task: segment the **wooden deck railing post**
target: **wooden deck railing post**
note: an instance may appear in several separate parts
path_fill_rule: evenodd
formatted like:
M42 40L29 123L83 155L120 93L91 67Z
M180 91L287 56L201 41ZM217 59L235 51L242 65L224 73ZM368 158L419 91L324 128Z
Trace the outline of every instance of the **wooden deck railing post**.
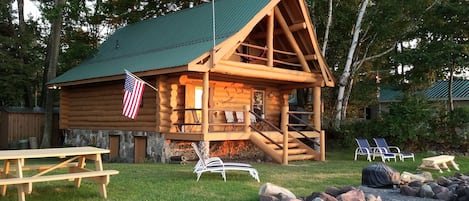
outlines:
M325 131L323 130L321 130L320 135L320 161L325 161L326 157L326 149L325 145L326 147L325 138Z
M283 134L283 148L282 163L283 165L287 165L288 163L288 126L289 117L288 113L289 107L287 106L283 106L281 112L281 127Z
M245 105L244 108L244 113L243 111L244 119L244 130L246 133L250 133L251 132L251 128L250 126L251 122L250 115L249 110L250 112L250 107L249 105Z
M313 90L313 125L316 130L321 132L318 140L315 139L316 142L319 142L320 146L319 148L315 148L316 151L320 151L321 161L325 160L325 149L325 134L323 130L322 132L321 119L321 111L322 113L321 104L321 87L314 87Z
M206 135L207 136L209 128L208 116L209 116L208 112L208 108L209 104L208 105L209 99L209 72L205 72L204 74L203 81L203 86L202 105L202 133L205 139Z

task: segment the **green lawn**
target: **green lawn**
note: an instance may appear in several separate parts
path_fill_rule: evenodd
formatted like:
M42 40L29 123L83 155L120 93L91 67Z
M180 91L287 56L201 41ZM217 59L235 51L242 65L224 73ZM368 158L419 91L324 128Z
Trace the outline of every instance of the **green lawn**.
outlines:
M153 163L139 164L105 163L105 169L119 170L120 174L111 176L111 181L107 188L108 192L108 200L129 201L159 200L163 201L178 200L190 201L211 200L240 201L259 200L257 193L261 185L268 182L287 188L298 196L306 196L316 191L323 191L330 186L361 185L361 172L363 168L374 163L367 162L363 156L357 161L353 161L353 150L327 151L327 160L323 162L313 161L292 162L288 165L283 165L268 163L250 163L259 171L261 182L257 182L245 171L231 171L227 173L227 181L223 182L220 174L204 173L199 182L196 182L196 176L192 171L193 163L186 165ZM32 195L27 195L26 199L30 201L45 200L62 200L97 201L104 200L99 195L98 189L94 183L85 180L80 188L76 189L71 182L64 181L34 184ZM415 173L423 158L430 156L426 154L417 154L415 163L408 159L404 162L391 162L385 163L400 172L405 171ZM456 157L456 161L461 167L461 173L469 173L469 157ZM0 198L3 201L10 201L17 200L17 195L15 187L9 187L6 197ZM440 173L432 171L433 177L454 175L456 171Z

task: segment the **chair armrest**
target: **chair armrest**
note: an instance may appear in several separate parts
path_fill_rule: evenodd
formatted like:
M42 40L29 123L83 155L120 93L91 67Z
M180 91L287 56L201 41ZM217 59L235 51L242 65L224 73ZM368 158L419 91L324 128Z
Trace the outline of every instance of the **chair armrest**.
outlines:
M209 166L224 166L223 161L222 162L221 158L217 157L211 157L207 159L206 160L206 165Z
M394 146L388 146L389 149L392 150L390 149L394 149L398 152L396 153L401 153L400 149L398 148L400 147Z
M387 153L386 149L382 147L372 147L373 151L373 153L378 153L382 154L383 153Z
M363 150L367 152L365 153L369 153L367 154L371 153L369 149L367 148L363 148L357 147L355 151L355 153L363 152Z

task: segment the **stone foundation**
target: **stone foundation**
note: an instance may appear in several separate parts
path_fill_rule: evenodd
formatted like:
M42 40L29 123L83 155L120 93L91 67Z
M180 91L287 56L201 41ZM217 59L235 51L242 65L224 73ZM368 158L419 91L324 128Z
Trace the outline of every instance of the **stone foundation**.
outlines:
M63 131L64 146L93 146L101 148L110 149L112 154L114 150L119 155L116 157L110 157L110 154L103 155L103 160L110 162L122 162L131 163L135 162L135 138L142 138L146 139L146 146L144 160L147 162L154 162L169 163L172 156L183 156L189 160L198 160L198 159L189 141L167 140L164 138L164 134L153 132L121 131L111 130L91 130L71 129ZM272 160L253 144L249 141L223 141L221 142L210 142L210 156L217 156L225 160L240 160L263 161L268 161ZM119 141L118 153L116 147L110 146L110 137L117 137Z

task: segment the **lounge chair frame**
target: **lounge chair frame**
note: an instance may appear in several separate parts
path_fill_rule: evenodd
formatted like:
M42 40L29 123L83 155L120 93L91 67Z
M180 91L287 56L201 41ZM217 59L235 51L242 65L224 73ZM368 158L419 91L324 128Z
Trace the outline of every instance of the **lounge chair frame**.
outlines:
M195 166L193 172L197 174L197 181L199 181L200 177L205 172L220 173L226 183L226 171L228 170L245 171L249 172L252 177L258 182L260 182L258 171L253 167L249 164L243 163L228 162L224 162L218 157L209 157L207 158L202 155L196 143L191 143L192 146L199 159L199 160Z

